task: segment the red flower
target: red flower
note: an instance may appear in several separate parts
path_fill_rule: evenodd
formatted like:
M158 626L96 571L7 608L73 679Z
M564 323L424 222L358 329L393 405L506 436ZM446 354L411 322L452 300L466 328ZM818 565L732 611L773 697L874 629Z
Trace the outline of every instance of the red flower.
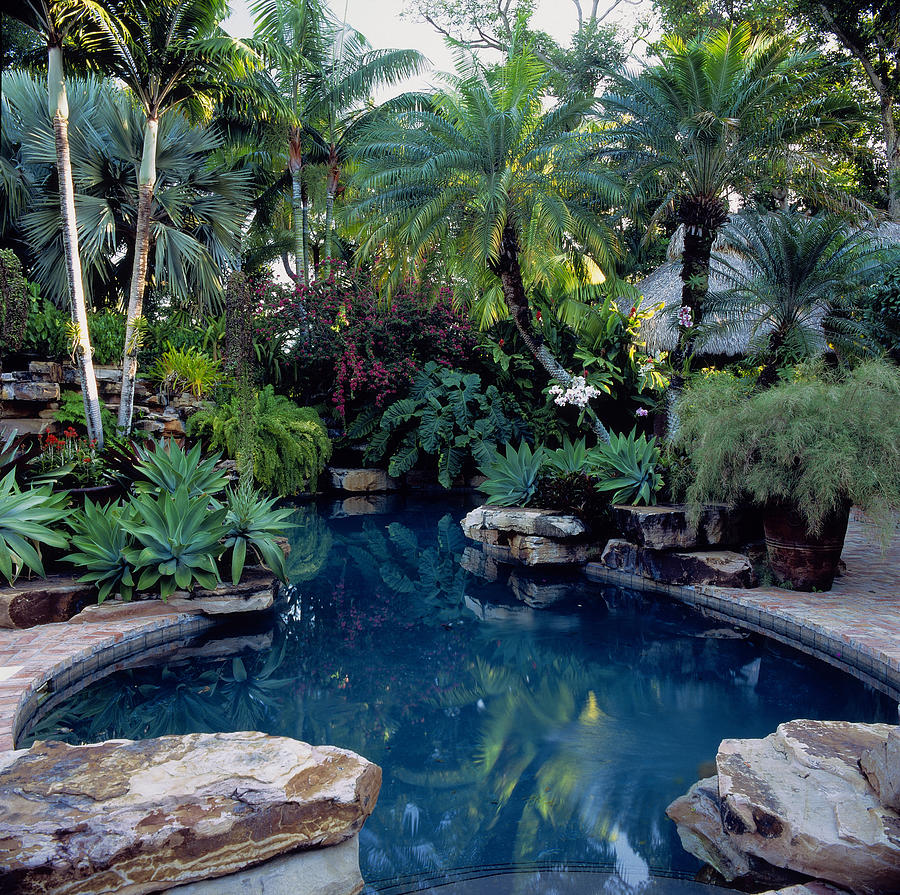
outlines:
M77 431L71 426L64 431L64 435L66 439L77 437L78 435Z
M501 348L504 346L505 342L506 341L502 338L500 338L498 343Z
M636 307L631 307L629 315L630 317L634 317L636 314Z
M88 464L92 462L92 458L89 456L85 456L83 459L83 463Z
M542 314L540 310L539 309L536 313L536 318L539 323L542 322Z

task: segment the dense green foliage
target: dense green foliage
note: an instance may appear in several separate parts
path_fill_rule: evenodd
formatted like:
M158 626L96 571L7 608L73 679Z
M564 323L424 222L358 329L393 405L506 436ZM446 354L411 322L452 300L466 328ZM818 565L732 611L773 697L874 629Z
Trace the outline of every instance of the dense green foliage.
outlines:
M692 480L686 493L694 505L706 500L749 501L758 506L783 502L796 508L814 533L818 531L824 519L850 501L892 531L894 514L900 505L900 370L884 362L866 362L845 375L806 374L761 391L752 391L752 382L717 373L697 379L679 400L677 412L682 424L676 437L690 459Z
M135 452L137 459L134 470L143 480L138 480L138 490L147 493L154 489L167 493L172 493L183 488L190 497L217 495L227 485L227 477L216 467L221 455L216 454L203 458L199 444L186 452L175 442L165 443L161 441L146 447L137 447Z
M516 450L508 443L504 452L498 451L480 468L487 480L480 486L480 490L489 495L486 504L506 506L529 506L536 492L541 469L545 459L544 450L540 445L533 451L529 444L523 440Z
M595 462L599 475L596 486L599 491L613 491L612 504L655 504L657 494L662 484L662 476L657 472L660 456L655 437L647 438L645 434L637 435L636 429L627 434L611 434L609 443L601 444L595 449Z
M188 421L188 434L203 439L213 449L223 450L229 458L237 460L240 467L244 459L238 455L244 441L242 433L245 429L249 432L246 443L250 445L254 481L271 492L283 496L295 494L307 488L314 489L318 477L331 455L332 447L327 431L315 409L299 406L283 396L276 395L272 386L265 386L246 407L237 393L213 410L196 412Z
M86 499L83 511L76 513L70 522L73 532L70 544L75 550L64 558L74 564L78 571L88 570L77 579L84 583L91 583L98 588L98 603L103 603L110 595L119 594L126 602L132 598L135 585L132 563L127 552L131 544L131 537L122 524L122 516L132 511L130 506L124 507L117 503L101 507Z
M283 553L276 539L284 536L286 530L291 527L286 521L291 515L291 509L274 509L275 499L264 497L245 484L236 489L230 489L227 494L225 523L226 531L224 547L231 552L231 569L232 583L237 584L240 580L249 547L282 582L288 582Z
M437 462L437 479L443 487L450 488L469 462L484 463L498 445L520 440L528 434L526 426L512 402L505 400L494 384L482 389L481 377L474 373L463 373L441 367L434 361L427 363L412 385L409 396L394 402L380 415L377 410L362 417L350 431L350 435L362 435L372 431L366 452L366 459L379 460L389 455L388 471L391 476L401 476L415 467L422 453L434 456Z
M22 265L15 253L8 249L0 249L0 359L7 353L15 351L21 346L24 337L29 308L28 284L22 272Z

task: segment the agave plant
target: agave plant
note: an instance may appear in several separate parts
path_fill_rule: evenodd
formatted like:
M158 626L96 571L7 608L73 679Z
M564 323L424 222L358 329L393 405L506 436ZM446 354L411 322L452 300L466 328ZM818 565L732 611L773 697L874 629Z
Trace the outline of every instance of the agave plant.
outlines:
M173 493L164 492L154 496L147 494L137 495L131 502L133 512L130 517L120 519L120 524L135 538L136 546L126 549L125 555L139 577L136 587L141 591L157 585L164 600L177 589L189 589L195 582L212 589L219 583L216 561L224 548L221 542L227 532L225 524L226 507L212 506L206 496L191 494L187 484L180 484Z
M243 570L248 546L254 550L266 566L283 582L287 582L284 555L276 539L284 535L284 531L292 526L284 520L293 512L286 509L274 509L275 499L264 498L254 488L242 486L228 491L225 523L227 530L224 543L226 550L231 549L231 562L232 584L238 584Z
M660 455L655 436L649 439L643 434L636 436L636 430L632 429L628 435L612 433L608 444L600 444L593 452L601 476L595 487L600 491L615 491L612 497L613 504L628 503L635 506L641 503L656 504L656 493L662 484L662 477L656 471Z
M98 603L102 603L109 595L119 593L126 602L132 598L134 588L133 567L129 557L129 551L133 543L131 535L122 524L123 517L130 512L128 507L123 508L118 502L102 507L86 499L83 511L76 514L72 523L74 532L70 543L77 550L64 558L78 568L88 570L77 580L81 582L95 584L98 589Z
M138 490L146 493L153 490L147 483L171 494L184 486L190 497L215 495L223 491L228 482L227 477L215 467L222 454L217 453L202 459L201 446L197 445L186 453L178 444L171 441L167 444L157 442L152 449L137 447L136 452L139 459L135 466L137 473L144 476L147 482L138 483Z
M66 504L68 492L53 493L50 485L21 490L15 480L15 473L13 469L0 480L0 572L11 585L25 567L45 577L40 551L41 544L65 549L68 543L66 535L59 529L59 524L70 514Z
M587 449L586 442L583 437L574 443L567 437L565 437L562 447L545 453L545 464L553 472L560 475L589 472L593 466L594 454Z
M523 441L517 450L507 443L505 455L497 451L491 462L480 468L487 479L479 489L489 495L487 504L510 506L526 506L534 496L540 471L545 459L544 449L539 445L533 452L527 442Z

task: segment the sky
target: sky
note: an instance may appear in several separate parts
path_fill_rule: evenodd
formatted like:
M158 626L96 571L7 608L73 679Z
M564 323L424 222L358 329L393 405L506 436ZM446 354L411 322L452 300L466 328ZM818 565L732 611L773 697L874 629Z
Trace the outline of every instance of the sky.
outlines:
M343 19L346 5L346 20L365 36L374 48L416 48L430 58L434 71L453 71L453 57L440 36L427 23L401 18L401 12L412 5L409 0L329 0L329 4L339 19ZM569 0L538 0L533 26L548 33L561 44L566 45L577 24L575 5ZM232 14L224 25L234 37L245 37L252 33L252 20L247 0L231 0ZM434 83L433 74L401 85L400 89L420 88ZM634 15L634 8L625 4L610 17L625 20ZM642 0L641 6L650 8L650 0Z

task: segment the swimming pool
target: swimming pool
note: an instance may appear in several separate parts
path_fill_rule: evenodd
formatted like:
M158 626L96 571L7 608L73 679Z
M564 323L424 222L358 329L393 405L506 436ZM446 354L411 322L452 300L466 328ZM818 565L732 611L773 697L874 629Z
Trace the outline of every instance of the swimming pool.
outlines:
M570 577L496 568L466 544L458 524L472 500L384 499L386 512L354 516L355 511L378 509L378 501L359 499L297 508L288 564L292 585L273 618L250 630L234 630L162 665L152 662L94 683L41 722L30 736L79 742L203 731L252 729L350 748L383 766L384 782L377 807L360 834L360 866L370 887L383 892L508 869L605 870L633 889L652 877L693 876L701 865L683 850L664 808L699 777L709 775L720 739L767 735L779 722L800 717L892 722L897 708L887 697L815 660L769 641L746 637L675 602Z

